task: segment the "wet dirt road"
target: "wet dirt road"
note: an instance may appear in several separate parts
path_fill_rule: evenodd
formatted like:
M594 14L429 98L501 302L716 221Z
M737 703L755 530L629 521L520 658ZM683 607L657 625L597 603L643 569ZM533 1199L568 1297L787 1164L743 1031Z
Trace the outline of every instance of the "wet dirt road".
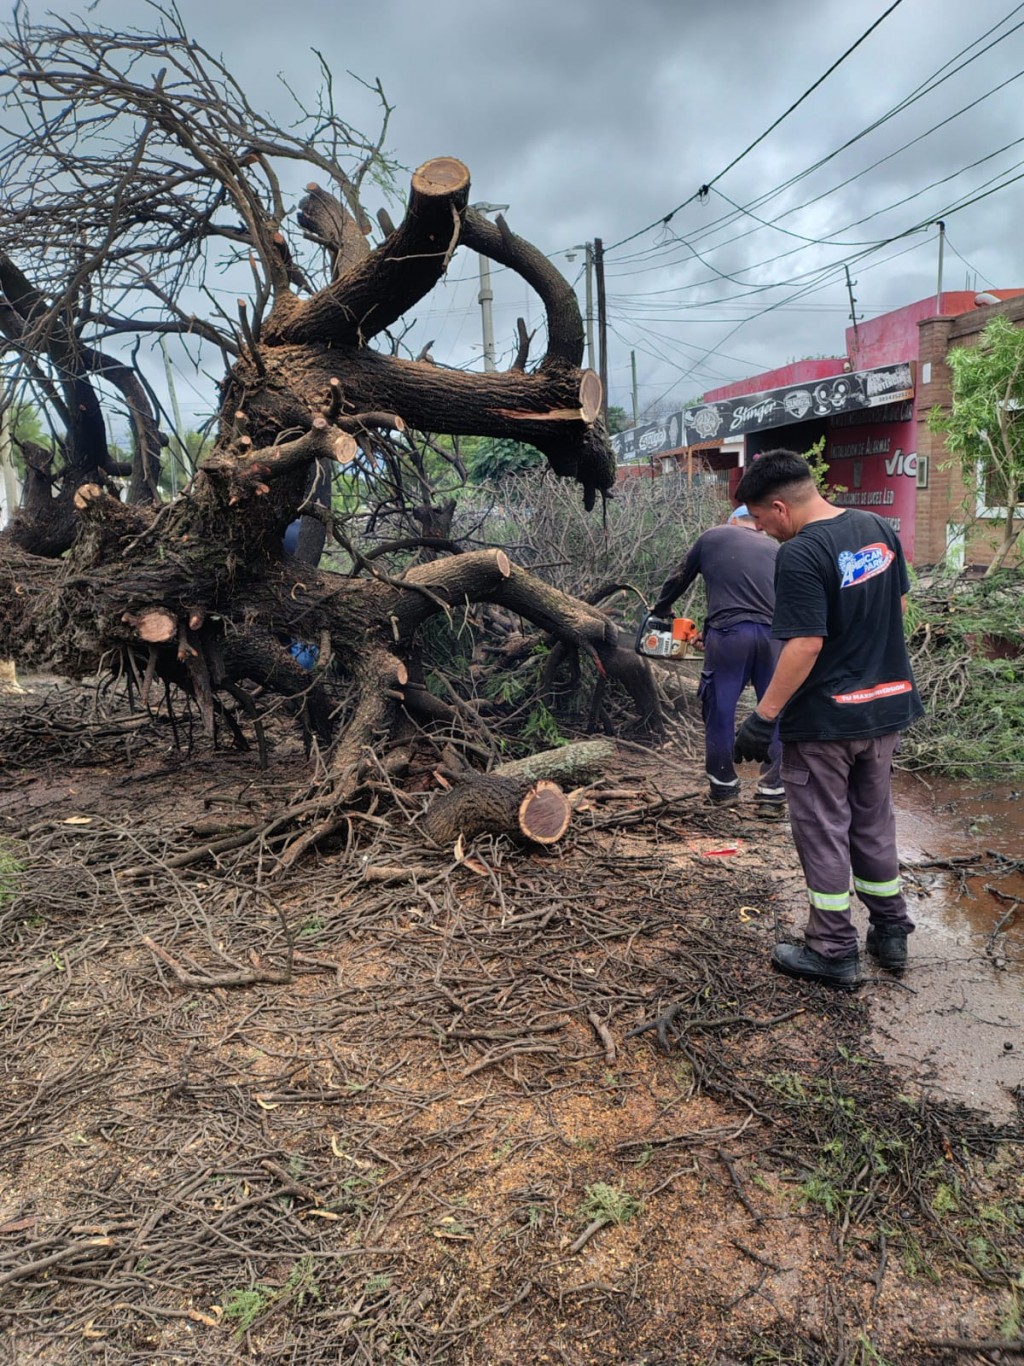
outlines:
M1024 858L1024 793L1005 787L961 784L900 774L894 786L900 852L904 867L904 884L917 929L911 940L911 964L900 987L881 976L870 985L874 1042L885 1057L931 1094L967 1104L999 1121L1013 1118L1024 1099L1024 874L999 862Z

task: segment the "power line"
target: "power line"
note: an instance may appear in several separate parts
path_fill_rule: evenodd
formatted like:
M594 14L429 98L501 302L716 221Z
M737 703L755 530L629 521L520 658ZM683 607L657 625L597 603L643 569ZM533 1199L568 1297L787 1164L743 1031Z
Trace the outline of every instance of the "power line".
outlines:
M742 268L742 273L748 274L765 266L807 250L809 245L828 247L854 246L861 247L881 247L896 239L891 236L881 239L847 242L834 240L837 235L873 218L893 210L948 182L1024 142L1024 138L1019 138L957 170L870 214L836 229L825 238L808 240L806 245L784 251ZM716 300L700 300L690 303L678 301L676 307L680 309L694 309L724 303L795 283L806 275L827 267L818 267L783 280L756 285L740 279L734 274L720 270L685 239L678 238L713 275L701 280L661 290L627 296L615 296L625 308L636 308L641 299L660 299L669 294L674 295L713 283L720 278L744 287L739 293ZM994 180L1023 165L1022 161L1000 171L993 177L965 193L972 194L986 188ZM940 209L923 221L915 231L953 209ZM662 307L662 303L640 304L639 307Z
M947 232L945 236L945 245L958 259L984 283L992 287L992 282L985 276L952 245Z
M753 150L813 93L880 25L903 1L895 0L883 13L804 93L757 138L702 189L710 189Z
M1022 3L1017 5L994 25L948 60L888 111L824 157L769 191L757 197L745 209L760 207L802 180L930 93L1024 27L1024 19L951 70L945 70L1008 21L1024 7ZM972 108L996 91L990 90L932 128L866 169L872 169ZM718 227L736 221L736 215L727 214L700 229L699 238L708 235ZM784 217L817 200L813 199L780 215Z
M609 252L633 240L661 224L667 224L677 212L696 199L706 197L707 191L740 162L772 132L822 84L870 35L903 1L894 0L887 10L785 111L757 138L714 177L671 211L645 227L609 246L605 250Z
M822 158L749 202L741 211L723 215L700 229L693 240L699 240L729 223L737 221L740 214L763 205L811 174L967 67L1024 26L1022 21L951 70L946 70L1016 15L1024 6L1022 2L1016 5L1002 18L940 66L912 91L884 114ZM660 225L666 225L675 213L699 196L694 195L661 218L605 250L611 251ZM661 243L633 255L638 260L662 250L665 244ZM714 185L724 172L708 183L708 189ZM975 101L957 113L964 112L980 101ZM619 264L624 264L632 258L626 257ZM801 205L782 216L807 205Z
M832 266L833 278L823 279L796 291L786 299L770 305L736 322L716 346L707 349L698 361L687 371L673 382L656 401L659 402L690 377L705 359L719 352L721 347L745 325L797 299L826 287L837 279L836 268ZM900 250L866 268L872 269L909 252L920 248L925 243L917 242ZM839 272L851 261L838 264ZM859 256L852 259L859 260Z

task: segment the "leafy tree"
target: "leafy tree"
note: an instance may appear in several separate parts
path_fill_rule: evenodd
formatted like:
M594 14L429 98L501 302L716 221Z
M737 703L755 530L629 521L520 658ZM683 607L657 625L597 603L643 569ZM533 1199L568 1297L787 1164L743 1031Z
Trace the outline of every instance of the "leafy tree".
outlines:
M1024 497L1024 329L1016 328L1006 317L997 317L986 327L975 347L954 348L946 358L952 374L952 402L949 410L934 408L929 416L930 429L944 434L948 452L959 462L966 485L980 503L1004 508L1001 540L986 573L992 575L1006 562L1018 539L1024 514L1021 504Z
M474 482L494 481L520 474L525 470L535 468L543 463L543 458L533 446L507 438L483 439L476 442L468 460L468 471L470 479Z
M610 434L616 434L626 430L632 423L623 407L611 404L608 409L607 416L607 427Z

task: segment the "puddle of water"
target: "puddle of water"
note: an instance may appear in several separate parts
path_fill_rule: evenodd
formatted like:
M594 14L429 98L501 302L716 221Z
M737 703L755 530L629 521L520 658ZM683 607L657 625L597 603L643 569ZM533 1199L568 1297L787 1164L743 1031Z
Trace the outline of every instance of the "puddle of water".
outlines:
M879 984L872 992L872 1017L876 1044L885 1057L929 1093L985 1111L998 1122L1018 1117L1017 1089L1024 1091L1024 873L1000 866L997 854L1012 860L1024 859L1024 795L1010 788L962 784L899 775L894 784L899 849L905 865L904 888L917 929L911 939L911 964L903 981L910 990ZM952 872L918 865L982 855L981 873L967 866ZM1017 900L1021 908L1008 915Z
M977 937L991 957L1001 957L1009 971L1024 971L1024 870L1000 868L998 855L1013 861L1024 859L1024 792L1004 787L973 786L932 779L926 784L910 775L899 775L894 784L898 843L902 860L907 864L908 892L915 893L915 910L922 925L945 937L960 938L965 932ZM983 871L977 874L968 863L955 872L916 866L934 861L978 858ZM1003 920L998 949L986 942ZM1014 902L1020 902L1020 910L1009 915Z

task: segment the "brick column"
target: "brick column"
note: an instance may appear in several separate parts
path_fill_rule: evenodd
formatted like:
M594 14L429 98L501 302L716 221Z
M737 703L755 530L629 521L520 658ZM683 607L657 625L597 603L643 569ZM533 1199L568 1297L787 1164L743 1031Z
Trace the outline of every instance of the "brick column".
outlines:
M928 487L917 489L915 559L917 566L930 566L943 560L946 548L948 522L960 520L965 488L957 470L941 469L948 456L942 434L933 433L928 426L929 415L934 407L949 408L951 377L946 358L954 319L950 317L932 317L919 322L919 355L916 398L917 456L928 461Z

